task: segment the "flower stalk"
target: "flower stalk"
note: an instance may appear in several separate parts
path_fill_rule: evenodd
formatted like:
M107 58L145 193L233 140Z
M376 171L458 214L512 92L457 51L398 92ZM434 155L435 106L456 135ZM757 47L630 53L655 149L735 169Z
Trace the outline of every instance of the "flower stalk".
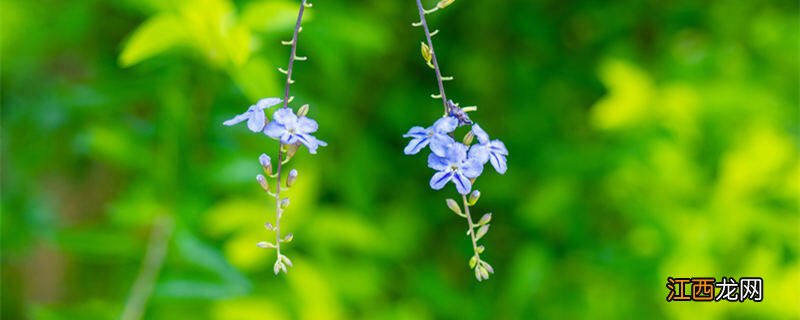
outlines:
M445 92L444 81L452 80L453 76L443 77L433 44L432 38L439 30L431 32L426 19L426 15L436 12L452 4L456 0L440 0L434 8L426 10L420 0L416 0L420 20L411 24L415 27L422 27L427 43L421 43L421 55L426 64L435 71L439 92L430 96L435 99L441 99L444 109L444 115L428 127L414 126L403 136L411 139L403 152L408 155L413 155L428 147L431 152L428 156L428 167L436 171L430 181L430 187L435 190L441 190L451 181L462 198L463 210L455 200L447 198L446 203L450 210L467 220L468 228L467 232L472 244L473 254L469 261L470 268L474 269L476 280L481 281L486 280L494 271L491 265L480 258L486 247L477 243L489 230L490 213L483 215L477 222L473 221L469 207L475 205L481 195L478 190L472 190L477 179L483 172L484 166L489 162L500 175L507 171L506 160L508 151L501 140L490 140L489 135L466 114L477 110L476 106L459 107L459 104L448 99ZM471 128L460 142L455 140L455 131L461 126L470 126Z
M287 42L282 42L282 44L291 46L290 55L287 69L285 69L286 79L283 102L283 108L287 108L290 101L289 93L291 84L294 82L291 77L295 60L306 60L305 58L301 59L297 59L296 53L299 34L301 32L302 28L301 24L303 15L306 7L311 7L307 0L303 0L299 10L293 33L293 36L291 40Z
M444 109L444 115L447 115L450 111L447 100L440 68L437 59L432 40L432 35L430 31L425 17L428 13L424 8L420 0L416 0L420 19L419 23L415 24L415 26L422 26L427 40L427 50L434 69L439 90L439 94L433 96L436 98L441 98Z
M291 46L289 60L286 69L278 68L279 72L286 75L286 80L282 98L265 98L250 107L246 112L222 123L230 127L246 120L248 129L254 132L260 133L279 141L277 160L274 173L272 164L269 156L262 154L259 159L265 175L259 174L256 178L266 194L275 199L275 225L269 222L264 225L266 229L275 233L275 243L263 241L256 244L260 248L276 250L276 260L273 270L276 275L282 271L286 273L288 267L292 266L291 260L281 252L281 244L290 242L294 238L291 233L284 236L281 233L281 219L290 202L288 197L282 197L282 192L290 187L297 181L297 170L291 170L284 181L282 175L284 168L293 157L301 145L305 146L311 154L316 154L318 147L328 145L323 141L318 139L311 134L318 130L318 123L307 116L309 109L308 104L301 106L296 114L289 104L295 99L290 94L291 85L295 82L292 77L295 61L304 61L308 58L297 56L297 49L299 34L302 30L302 20L305 9L312 6L307 0L303 0L299 9L291 41L281 41L282 45ZM273 112L271 121L264 115L264 110L280 104L283 106ZM275 179L275 189L271 188L267 178Z

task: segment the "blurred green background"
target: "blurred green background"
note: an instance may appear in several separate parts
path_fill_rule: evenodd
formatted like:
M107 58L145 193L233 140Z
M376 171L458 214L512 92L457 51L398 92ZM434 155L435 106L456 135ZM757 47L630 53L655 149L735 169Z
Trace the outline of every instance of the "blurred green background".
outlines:
M330 144L313 157L302 150L293 162L300 174L284 224L296 237L285 252L295 263L288 275L272 276L273 254L254 245L273 236L261 226L273 218L273 203L254 182L260 152L274 153L276 142L241 127L225 128L221 123L261 97L279 95L288 52L278 41L289 39L299 0L104 1L2 0L2 317L6 319L114 319L122 314L154 230L153 252L163 247L166 256L143 314L146 319L232 319L635 318L800 318L799 118L798 45L798 1L460 1L429 17L441 66L457 80L447 83L448 98L480 109L472 115L492 136L503 139L510 151L509 170L503 177L488 168L476 185L484 194L475 211L495 213L484 256L497 270L491 280L478 284L466 263L471 252L465 222L448 211L443 200L456 195L453 187L435 193L427 186L431 173L424 156L403 156L404 134L411 126L431 124L441 113L441 103L429 97L437 85L418 53L423 33L409 24L418 19L414 1L316 1L305 21L298 52L310 59L296 66L295 106L308 102L321 127L317 136ZM764 277L764 302L666 302L666 277Z

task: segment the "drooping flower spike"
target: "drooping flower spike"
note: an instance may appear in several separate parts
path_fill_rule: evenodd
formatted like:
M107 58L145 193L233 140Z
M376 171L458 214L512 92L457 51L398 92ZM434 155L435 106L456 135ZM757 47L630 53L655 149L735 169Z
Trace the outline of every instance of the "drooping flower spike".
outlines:
M277 275L280 271L287 273L287 267L292 267L292 261L281 252L281 245L292 241L293 237L291 233L282 236L280 225L282 215L290 204L289 197L282 197L282 191L295 185L298 178L298 173L296 169L292 169L288 174L283 173L286 177L285 184L281 184L283 167L291 160L300 144L306 146L311 154L315 154L319 146L328 145L311 134L318 130L318 123L305 115L309 112L308 104L301 106L296 114L289 104L294 98L289 95L291 84L295 82L292 78L293 65L295 61L305 61L307 57L300 57L296 55L297 46L304 10L312 5L307 0L303 0L298 13L293 35L291 41L281 41L283 45L291 46L291 50L287 69L279 68L280 72L286 75L286 79L283 98L266 98L249 107L247 111L222 123L227 126L232 126L245 121L249 130L263 134L279 141L277 159L274 173L271 158L265 154L259 155L259 162L265 174L257 174L256 179L265 193L274 198L275 202L275 224L267 222L263 225L267 230L275 233L275 242L261 241L255 245L261 248L276 250L276 260L272 271ZM267 117L264 110L281 103L282 107L274 111L271 122ZM274 189L270 184L270 179L274 179Z
M411 139L404 149L405 155L413 155L428 147L432 151L428 156L428 166L436 171L430 181L430 187L435 190L442 190L450 181L461 196L463 208L454 199L447 199L446 204L450 210L467 220L468 230L474 252L468 263L478 281L486 280L494 271L493 266L480 258L485 248L477 243L489 230L492 213L486 213L479 220L474 221L469 208L475 205L480 197L481 192L472 188L481 174L486 163L491 163L498 173L503 174L507 171L507 161L508 151L501 140L490 140L488 134L466 114L478 109L474 106L461 108L453 100L447 99L444 88L444 81L451 81L453 77L443 77L434 50L432 38L438 31L430 32L425 16L450 6L455 0L440 0L434 8L425 10L420 0L416 0L420 20L411 25L423 28L427 42L421 43L421 52L425 63L435 71L439 92L430 96L435 99L441 99L444 110L443 117L437 120L432 126L425 128L418 126L412 127L403 137ZM458 127L471 127L461 142L456 141L454 137ZM473 144L474 137L478 139L477 143Z

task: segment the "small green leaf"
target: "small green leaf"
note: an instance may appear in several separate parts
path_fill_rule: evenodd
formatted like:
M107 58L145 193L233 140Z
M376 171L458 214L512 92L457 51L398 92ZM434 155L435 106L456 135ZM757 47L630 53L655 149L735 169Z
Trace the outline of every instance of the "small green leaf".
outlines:
M470 268L475 268L475 267L477 263L477 255L474 255L470 258L469 263Z

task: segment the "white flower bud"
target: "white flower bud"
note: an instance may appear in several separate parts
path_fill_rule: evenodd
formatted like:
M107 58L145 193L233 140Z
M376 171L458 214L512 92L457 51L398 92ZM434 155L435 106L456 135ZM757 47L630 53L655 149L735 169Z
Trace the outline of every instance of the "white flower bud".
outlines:
M469 146L470 146L474 139L474 134L470 131L464 136L463 143L464 145Z
M475 204L478 200L480 198L481 194L479 190L475 190L469 195L468 200L468 204L471 206Z
M461 209L455 200L448 198L447 200L446 198L446 203L449 209L455 213L460 216L464 216L464 215L461 210Z
M297 112L297 116L299 117L303 117L306 116L309 110L309 105L307 104L305 104L299 108Z
M475 237L475 241L479 240L481 238L487 233L490 226L491 225L486 224L486 225L481 226L476 233Z
M492 217L492 213L485 213L481 218L478 223L478 225L484 225L490 222Z
M267 183L266 179L263 175L259 174L258 174L256 178L259 183L264 191L268 192L270 188L268 183Z
M289 173L287 177L286 183L287 187L291 187L297 179L298 173L296 169L292 169Z
M267 174L270 175L272 174L272 169L271 160L269 156L265 154L262 153L259 158L259 161L262 167Z
M262 241L263 242L258 242L257 245L258 247L267 249L268 248L275 248L276 246L270 242Z

